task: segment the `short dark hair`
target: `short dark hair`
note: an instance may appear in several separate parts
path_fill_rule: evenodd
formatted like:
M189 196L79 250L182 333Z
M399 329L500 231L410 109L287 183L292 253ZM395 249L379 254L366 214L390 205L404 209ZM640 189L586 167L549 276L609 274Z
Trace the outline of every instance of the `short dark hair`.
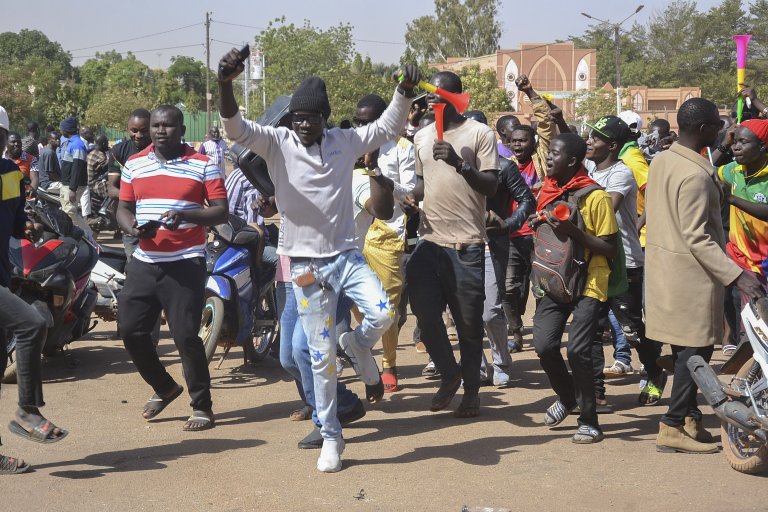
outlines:
M37 122L33 121L32 121L28 123L27 124L27 131L30 132L35 131L39 131L39 125Z
M143 108L139 108L132 111L129 116L128 119L136 118L143 119L150 119L150 113L147 109Z
M104 134L100 134L95 137L95 142L98 143L104 142L108 142L108 137Z
M381 96L374 94L368 94L359 100L357 104L357 109L364 108L368 108L372 109L377 119L379 118L387 107L387 103Z
M483 124L487 125L488 123L487 118L483 112L479 110L468 110L463 114L465 118L474 120Z
M516 126L510 131L513 133L516 131L523 131L530 134L530 135L535 141L536 131L532 126L526 125L521 124Z
M450 92L459 93L463 92L463 85L460 77L456 74L450 71L441 71L436 73L432 76L431 81L437 78L444 79L448 85L445 89Z
M172 114L172 115L178 122L180 126L184 124L184 120L183 113L178 107L171 105L160 105L153 110L152 114L164 112L168 112Z
M499 117L495 124L495 128L497 132L501 132L501 131L507 123L516 123L518 126L520 123L516 116L509 114Z
M61 136L59 132L58 131L54 129L47 132L47 140L51 140L51 139L55 140L59 140Z
M576 158L577 162L583 161L586 155L587 149L587 144L582 137L577 134L568 132L569 133L562 133L553 138L553 141L559 141L563 142L567 156Z
M662 118L658 118L651 122L651 126L655 126L662 130L668 131L672 128L670 124L667 120Z
M719 112L717 106L712 102L703 98L691 98L683 103L678 110L677 117L678 125L681 131L686 131L697 130L703 124L707 124L713 119L719 119Z
M15 131L9 131L8 134L8 139L10 139L10 137L15 136L19 138L20 139L22 138L19 132Z

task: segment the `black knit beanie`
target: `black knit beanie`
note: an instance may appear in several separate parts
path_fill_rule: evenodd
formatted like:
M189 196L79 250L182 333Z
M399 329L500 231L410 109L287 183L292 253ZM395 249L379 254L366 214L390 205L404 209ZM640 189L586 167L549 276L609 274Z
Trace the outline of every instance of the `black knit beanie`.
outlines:
M328 99L325 82L319 77L313 76L304 80L295 91L291 98L288 111L293 112L299 111L318 112L327 120L331 112L331 108Z

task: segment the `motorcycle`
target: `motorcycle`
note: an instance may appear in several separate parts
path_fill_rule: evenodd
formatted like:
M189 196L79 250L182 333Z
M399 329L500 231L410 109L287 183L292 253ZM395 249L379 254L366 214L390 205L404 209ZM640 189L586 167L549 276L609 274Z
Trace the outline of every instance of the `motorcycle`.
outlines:
M705 398L721 421L721 437L724 455L733 469L742 473L753 474L768 469L768 297L747 303L741 315L749 343L742 343L734 354L722 365L721 374L733 375L728 385L724 386L710 365L701 356L693 356L687 363L692 376Z
M70 343L79 339L96 325L88 325L97 300L97 292L90 280L90 275L98 260L98 248L71 221L65 213L58 209L35 205L30 212L30 217L44 225L44 234L37 243L12 238L10 242L9 258L11 265L11 290L36 309L46 321L47 332L42 354L49 356L61 351ZM8 367L4 379L8 379L15 369ZM12 347L16 343L12 340L8 347Z
M219 343L225 347L225 352L220 362L219 367L233 345L244 346L244 362L263 360L270 350L275 351L279 344L279 336L274 279L263 279L260 271L260 263L255 255L260 254L259 246L263 235L236 216L230 216L229 221L211 229L213 240L206 245L206 263L209 276L206 285L207 295L199 334L204 343L209 363ZM270 177L265 160L242 145L233 144L228 152L235 164L254 187L263 195L268 197L274 195L274 185ZM290 96L279 96L256 122L265 126L287 126L291 123L288 111Z
M98 293L94 314L105 321L117 321L117 296L122 289L126 278L125 271L127 260L124 250L107 247L99 245L99 255L97 263L91 273L91 281L95 286Z
M90 185L91 191L91 204L92 210L96 215L92 216L88 219L88 223L92 230L96 233L103 231L117 231L119 228L116 217L116 209L118 201L108 195L108 174L105 172L95 178L94 183Z
M206 285L206 297L199 334L203 341L208 362L212 360L218 344L226 349L219 366L233 346L242 346L244 351L244 363L264 360L273 345L279 343L278 320L276 314L276 299L273 279L261 279L258 262L253 255L258 255L262 234L239 218L231 215L227 223L212 227L213 240L206 245L206 263L209 276Z

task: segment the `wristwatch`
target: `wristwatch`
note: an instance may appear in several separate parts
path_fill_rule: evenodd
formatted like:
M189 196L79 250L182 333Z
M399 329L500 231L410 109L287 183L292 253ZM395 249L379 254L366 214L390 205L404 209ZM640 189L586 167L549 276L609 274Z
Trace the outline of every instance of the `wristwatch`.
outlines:
M457 167L457 172L463 176L464 176L468 173L471 173L473 169L470 163L466 161L463 161L462 165L458 168Z
M372 169L368 168L366 169L366 173L368 176L377 177L382 176L382 172L380 168L380 167L377 166Z
M719 144L716 149L721 153L725 155L729 154L730 152L730 147L723 144Z
M416 95L414 90L412 89L408 90L398 85L396 89L396 91L402 95L407 98L412 98Z

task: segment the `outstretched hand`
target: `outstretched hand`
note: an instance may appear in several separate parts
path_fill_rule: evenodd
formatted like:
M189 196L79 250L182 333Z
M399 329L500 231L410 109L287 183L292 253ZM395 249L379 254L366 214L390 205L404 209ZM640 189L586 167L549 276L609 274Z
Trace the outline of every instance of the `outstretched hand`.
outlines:
M415 65L407 64L402 66L400 70L396 71L393 75L393 79L399 82L399 86L408 91L410 91L417 85L420 80L420 74L418 69Z
M231 50L220 59L217 73L218 81L224 83L232 81L244 71L244 65L241 53L238 49L233 47Z

